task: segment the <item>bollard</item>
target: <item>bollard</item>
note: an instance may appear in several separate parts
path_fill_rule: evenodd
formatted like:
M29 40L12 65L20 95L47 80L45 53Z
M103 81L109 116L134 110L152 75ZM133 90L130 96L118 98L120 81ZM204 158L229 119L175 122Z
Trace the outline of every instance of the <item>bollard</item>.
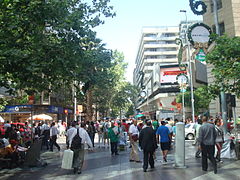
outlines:
M175 162L174 167L179 168L186 168L185 163L185 124L183 122L179 122L177 123L176 124L176 128L175 145Z

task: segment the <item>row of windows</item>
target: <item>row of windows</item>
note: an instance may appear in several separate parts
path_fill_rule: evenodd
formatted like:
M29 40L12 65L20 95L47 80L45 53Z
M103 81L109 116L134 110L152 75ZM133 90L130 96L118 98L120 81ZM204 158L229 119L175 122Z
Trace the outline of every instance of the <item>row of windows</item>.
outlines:
M174 41L170 40L172 41L145 41L144 44L176 44L175 39Z
M177 36L177 33L158 33L154 34L152 33L148 33L150 34L145 34L144 37L153 37L154 38L159 37L157 38L164 37L173 37Z
M166 48L147 48L143 51L148 52L160 52L171 51L175 51L178 49L175 47L168 47Z
M145 56L145 59L168 59L177 58L177 55L149 55Z

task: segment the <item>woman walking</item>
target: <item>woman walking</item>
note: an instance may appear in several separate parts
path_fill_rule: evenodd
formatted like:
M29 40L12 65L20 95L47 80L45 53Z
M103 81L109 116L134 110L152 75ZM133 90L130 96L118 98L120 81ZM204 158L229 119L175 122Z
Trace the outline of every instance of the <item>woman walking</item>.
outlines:
M221 121L220 119L216 119L215 122L215 127L217 134L216 141L217 153L216 160L219 162L221 162L221 154L222 146L224 142L224 134L223 130L221 126Z

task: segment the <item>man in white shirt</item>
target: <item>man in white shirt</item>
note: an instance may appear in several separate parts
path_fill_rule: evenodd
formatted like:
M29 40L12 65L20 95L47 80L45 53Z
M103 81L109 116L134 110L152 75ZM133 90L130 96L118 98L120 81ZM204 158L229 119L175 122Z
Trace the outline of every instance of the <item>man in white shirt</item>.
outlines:
M9 121L6 121L5 125L4 123L4 128L6 132L7 128L10 128L11 127L11 123L10 125Z
M133 124L130 126L129 131L129 139L132 147L131 149L130 158L130 162L134 162L133 161L137 162L141 162L139 157L138 146L138 142L137 144L139 133L137 126L137 120L133 120Z
M56 139L57 141L57 136L59 133L59 131L55 125L55 123L54 121L51 125L50 130L50 151L53 151L53 145L55 145L58 149L59 152L60 150L60 146L57 144Z
M49 127L47 122L45 122L41 127L42 142L41 150L43 147L44 146L46 146L47 150L49 150L49 145L50 131L50 127Z
M72 122L72 123L71 127L67 130L66 136L67 148L69 148L69 142L70 138L75 130L76 128L76 122Z
M91 140L86 130L84 129L85 125L82 121L81 125L82 126L78 128L79 130L79 135L81 139L81 144L82 142L81 148L77 149L75 149L71 148L72 143L73 139L77 133L77 128L74 128L72 134L69 139L69 146L74 153L73 162L74 173L82 174L81 173L81 172L84 160L84 143L89 144L87 145L91 147L89 148L93 148L93 145Z

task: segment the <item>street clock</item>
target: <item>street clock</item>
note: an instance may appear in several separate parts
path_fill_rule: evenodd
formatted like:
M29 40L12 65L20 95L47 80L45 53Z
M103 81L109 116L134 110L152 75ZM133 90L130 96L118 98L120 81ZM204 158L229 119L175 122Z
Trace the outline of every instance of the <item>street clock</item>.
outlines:
M142 98L146 97L146 92L145 91L141 91L140 94L140 95Z
M177 76L177 80L178 84L182 85L183 84L187 84L188 80L187 76L184 74L180 74Z

